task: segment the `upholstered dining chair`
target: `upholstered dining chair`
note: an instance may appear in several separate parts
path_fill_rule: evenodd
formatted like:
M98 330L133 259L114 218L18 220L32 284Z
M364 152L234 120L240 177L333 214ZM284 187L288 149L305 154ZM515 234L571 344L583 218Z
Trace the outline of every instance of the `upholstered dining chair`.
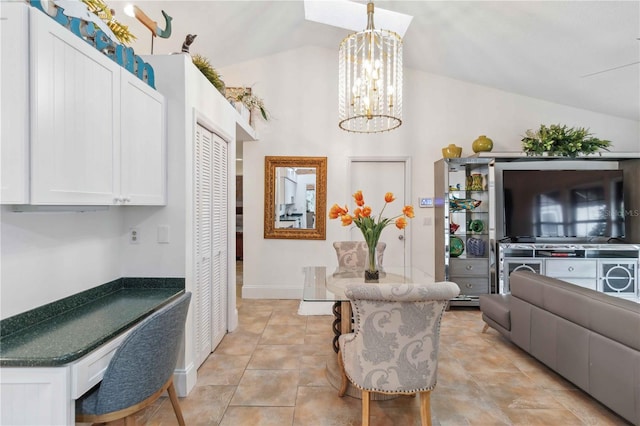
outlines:
M336 252L339 268L356 269L364 269L367 263L368 253L368 247L365 241L338 241L333 243L333 246ZM376 263L378 267L382 267L384 251L386 247L386 243L382 242L378 242L376 249Z
M370 392L414 395L420 393L420 412L422 425L431 425L430 393L436 385L437 375L440 323L449 300L459 294L459 287L453 282L439 282L428 284L351 284L346 287L345 294L352 304L354 320L354 329L352 333L342 334L339 338L338 362L342 373L340 396L345 394L349 382L362 391L362 425L369 425Z
M76 421L100 423L123 418L126 426L135 424L134 414L151 404L167 391L180 426L185 425L173 382L173 375L184 332L185 322L191 296L191 292L186 292L145 319L131 332L117 349L108 366L100 383L86 394L76 401Z

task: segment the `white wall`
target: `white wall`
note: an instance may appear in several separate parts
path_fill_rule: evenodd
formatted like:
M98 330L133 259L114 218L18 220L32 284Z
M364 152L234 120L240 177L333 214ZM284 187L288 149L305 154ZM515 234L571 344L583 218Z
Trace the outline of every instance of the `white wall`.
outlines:
M433 162L441 157L441 147L454 143L463 147L463 156L472 154L471 143L482 133L494 140L494 151L521 151L520 140L526 130L538 128L540 124L562 123L567 125L588 127L597 137L613 140L613 151L640 151L640 123L548 102L427 73L405 69L403 124L398 130L381 134L363 135L344 132L337 127L337 56L334 50L312 47L305 47L220 69L227 86L252 86L255 94L263 98L273 118L267 123L257 120L258 142L245 142L243 147L244 199L244 253L243 298L301 298L303 278L301 268L306 265L335 265L335 255L330 241L348 239L348 230L335 221L327 221L327 241L263 239L263 203L264 155L328 156L327 205L350 202L350 197L345 186L348 158L354 156L410 156L412 160L412 200L433 195ZM416 218L411 221L408 228L411 233L413 263L433 272L433 210L416 208Z
M430 74L405 70L404 124L393 132L374 135L359 135L343 132L337 128L337 74L336 51L306 47L219 70L228 86L252 85L256 94L263 97L273 117L267 124L257 119L259 142L245 142L243 147L244 197L244 297L299 298L302 290L302 266L312 263L333 265L336 259L330 241L348 238L348 231L334 221L327 221L327 241L263 240L263 184L265 155L328 156L328 204L349 202L343 183L347 177L347 162L349 156L411 156L413 160L412 200L433 194L432 164L440 155L440 148L454 142L464 148L463 155L471 154L471 142L481 133L494 139L494 151L519 151L519 141L524 130L555 122L588 127L598 136L614 141L614 151L639 151L639 122L620 119L508 93ZM9 207L2 207L0 222L0 317L4 318L110 281L126 274L165 276L182 276L184 260L170 249L154 242L157 225L173 221L171 211L161 207L112 207L105 211L81 213L13 213ZM433 241L432 210L416 208L416 217L411 223L413 262L433 271ZM131 225L141 226L142 242L137 248L126 244L126 232ZM184 231L171 227L172 241L182 241ZM170 187L169 201L175 200L177 187Z
M121 277L121 248L124 237L123 226L123 216L119 207L112 207L105 211L46 213L15 213L10 206L2 206L0 229L0 316L5 318L108 282Z

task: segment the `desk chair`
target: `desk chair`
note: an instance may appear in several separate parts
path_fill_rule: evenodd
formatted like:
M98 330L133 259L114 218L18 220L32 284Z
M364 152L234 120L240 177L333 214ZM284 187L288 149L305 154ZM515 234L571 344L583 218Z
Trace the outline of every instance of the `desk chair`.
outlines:
M185 321L192 293L187 292L141 321L117 349L106 370L102 381L86 394L76 401L76 421L101 423L124 418L126 426L135 424L134 414L151 404L167 390L180 426L185 425L173 383L173 374L184 333Z
M431 425L430 394L437 382L437 361L441 320L449 300L459 295L459 287L450 281L428 284L348 284L345 291L353 306L354 332L340 335L338 341L339 345L338 362L341 368L342 380L339 396L344 396L349 381L362 391L362 425L369 425L370 392L390 394L420 394L420 412L423 426Z
M343 269L359 269L364 270L367 264L368 256L368 247L365 241L338 241L333 243L333 246L336 252L338 263L338 268ZM377 262L378 268L382 268L383 255L387 244L383 242L378 242L376 249Z

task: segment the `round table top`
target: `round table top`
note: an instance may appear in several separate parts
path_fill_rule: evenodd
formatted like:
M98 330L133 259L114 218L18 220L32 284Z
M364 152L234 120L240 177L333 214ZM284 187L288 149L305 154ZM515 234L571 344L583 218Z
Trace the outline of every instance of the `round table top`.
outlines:
M348 300L343 292L348 284L360 284L364 283L364 270L347 268L305 267L305 285L303 295L303 300L308 301L341 301ZM417 268L411 267L385 267L381 272L378 284L407 283L431 283L435 282L432 276L425 272ZM374 285L378 283L370 283Z

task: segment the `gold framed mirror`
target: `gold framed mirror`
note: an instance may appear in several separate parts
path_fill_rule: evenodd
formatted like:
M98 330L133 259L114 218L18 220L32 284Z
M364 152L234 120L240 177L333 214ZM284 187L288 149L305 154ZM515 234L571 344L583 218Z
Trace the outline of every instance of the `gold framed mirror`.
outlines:
M265 156L264 239L311 239L322 240L326 239L326 187L327 157Z

